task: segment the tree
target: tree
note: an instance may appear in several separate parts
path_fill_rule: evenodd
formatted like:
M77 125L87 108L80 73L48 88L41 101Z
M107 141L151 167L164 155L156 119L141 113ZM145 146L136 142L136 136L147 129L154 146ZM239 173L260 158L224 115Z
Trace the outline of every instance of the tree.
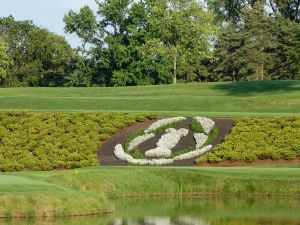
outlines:
M192 65L200 64L201 60L212 57L212 53L210 47L210 41L215 34L216 34L217 28L213 23L213 15L210 13L205 11L203 6L196 0L158 0L151 2L149 12L150 10L149 24L151 32L153 35L151 41L156 42L155 46L159 56L167 55L171 59L173 71L173 83L177 83L177 69L179 65L182 68L189 67Z
M241 18L241 15L244 10L252 9L257 3L264 5L265 11L274 16L278 14L295 22L300 23L300 0L243 0L206 0L211 9L213 9L217 15L217 17L220 22L227 21L233 21L236 23L240 22Z
M242 22L238 23L229 23L218 40L216 47L216 55L218 59L217 68L215 72L218 77L223 80L228 80L228 75L231 75L231 80L243 80L282 79L298 79L300 72L300 24L285 18L280 15L273 17L268 16L263 12L263 8L261 4L256 4L252 9L244 11L241 16Z
M7 44L7 52L13 63L9 66L5 83L6 86L63 86L69 61L74 53L72 49L66 41L65 38L50 32L46 29L40 28L36 26L30 21L16 21L12 16L8 17L0 18L0 36L4 39Z
M0 40L0 85L3 85L4 80L6 79L7 73L7 69L10 63L10 60L7 54L7 47L3 39L1 37Z
M213 24L213 15L205 11L203 6L196 0L189 1L169 0L161 0L157 1L151 0L138 1L128 0L109 0L102 2L98 1L99 9L97 18L93 13L91 9L87 7L82 8L78 13L71 11L65 16L66 30L69 33L74 33L81 38L85 46L90 46L88 58L98 58L93 62L97 62L97 75L105 77L106 85L120 86L121 85L136 85L170 83L172 79L175 84L180 71L179 78L185 78L187 73L193 74L196 70L201 70L199 65L201 60L212 57L211 44L211 38L215 34L216 28Z

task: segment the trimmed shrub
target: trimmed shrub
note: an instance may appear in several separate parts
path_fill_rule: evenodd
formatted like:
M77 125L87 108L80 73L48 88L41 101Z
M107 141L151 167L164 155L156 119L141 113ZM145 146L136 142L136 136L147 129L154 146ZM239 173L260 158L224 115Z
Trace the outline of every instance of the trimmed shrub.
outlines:
M0 113L0 171L42 170L65 169L93 166L98 164L97 155L97 151L102 141L106 140L113 134L117 132L121 129L138 121L142 121L148 118L143 114L113 113L13 113L9 113Z
M234 127L231 134L226 137L224 142L217 146L214 151L197 159L196 162L205 162L214 163L228 161L232 162L237 161L253 162L259 159L264 160L268 159L275 160L283 159L286 160L292 160L300 157L300 117L295 116L293 117L284 118L244 119L236 119Z

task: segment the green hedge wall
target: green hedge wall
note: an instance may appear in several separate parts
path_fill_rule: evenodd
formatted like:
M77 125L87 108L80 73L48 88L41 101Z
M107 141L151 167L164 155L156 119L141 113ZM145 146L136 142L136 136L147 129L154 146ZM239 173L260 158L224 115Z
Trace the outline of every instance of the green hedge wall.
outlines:
M139 114L113 113L0 113L0 171L42 170L47 170L73 168L92 166L98 164L97 155L97 150L101 142L107 139L113 134L121 129L138 121L144 121L147 115Z
M290 160L295 159L300 157L300 117L290 117L286 118L258 119L236 119L234 127L231 134L226 137L224 142L217 146L213 152L201 157L196 160L198 162L205 162L214 163L226 161L239 161L252 162L260 159L261 160L268 159L277 160L281 159Z

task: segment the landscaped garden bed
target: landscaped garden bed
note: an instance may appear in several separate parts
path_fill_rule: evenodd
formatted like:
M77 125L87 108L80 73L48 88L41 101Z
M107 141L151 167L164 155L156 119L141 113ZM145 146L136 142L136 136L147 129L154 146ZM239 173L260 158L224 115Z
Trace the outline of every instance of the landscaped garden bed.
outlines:
M114 136L102 145L99 152L100 164L103 165L164 165L187 166L193 166L195 163L195 157L210 151L224 139L225 135L229 134L232 127L232 119L213 119L205 118L208 122L212 122L210 129L205 131L200 122L196 120L197 117L188 118L180 117L173 118L164 118L157 121L150 121L143 123L136 124L123 130Z
M139 121L144 121L148 118L143 114L113 113L0 113L0 171L42 170L65 169L93 166L98 165L97 150L103 141L108 139L114 134L126 127Z
M221 163L221 165L228 165L228 161L234 165L245 165L245 163L260 164L264 164L264 161L269 164L278 162L289 161L299 162L300 154L300 117L288 117L286 118L269 118L259 119L255 118L249 119L236 119L234 123L234 127L232 131L225 139L225 141L216 147L213 152L209 153L198 158L197 161L200 165L209 163L213 165L217 163Z

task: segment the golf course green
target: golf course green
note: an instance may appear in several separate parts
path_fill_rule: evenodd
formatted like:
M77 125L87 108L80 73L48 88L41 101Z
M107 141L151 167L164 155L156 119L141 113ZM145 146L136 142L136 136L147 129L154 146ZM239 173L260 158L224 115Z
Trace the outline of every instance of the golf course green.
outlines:
M12 88L0 89L1 133L0 141L3 145L0 153L0 163L6 164L1 171L13 171L20 170L20 172L0 172L0 218L21 218L96 215L115 211L115 205L112 200L126 197L173 196L179 197L201 195L250 197L257 196L288 196L300 198L300 164L280 164L265 166L225 167L142 167L135 166L121 167L90 167L78 169L58 170L96 165L96 146L121 129L137 121L144 121L148 115L180 115L184 116L193 115L236 118L241 117L282 117L300 114L300 81L266 81L262 82L212 83L113 88ZM297 123L283 120L282 124L286 124L287 134L293 134L292 126L299 130ZM70 159L60 156L62 147L67 149L69 145ZM75 147L89 142L89 150L80 151ZM109 113L100 114L97 112L123 112L118 114ZM293 151L298 150L298 144L293 144ZM42 169L46 170L57 169L52 171L33 171ZM32 161L38 166L30 167ZM6 152L6 146L10 146L10 151ZM137 112L145 114L133 114L129 112ZM23 125L28 130L22 130ZM238 137L238 132L232 137ZM42 140L43 146L38 145ZM26 110L30 113L21 113ZM44 114L32 112L45 112ZM65 144L63 140L69 140ZM82 112L92 112L87 114ZM89 126L84 125L88 122Z

